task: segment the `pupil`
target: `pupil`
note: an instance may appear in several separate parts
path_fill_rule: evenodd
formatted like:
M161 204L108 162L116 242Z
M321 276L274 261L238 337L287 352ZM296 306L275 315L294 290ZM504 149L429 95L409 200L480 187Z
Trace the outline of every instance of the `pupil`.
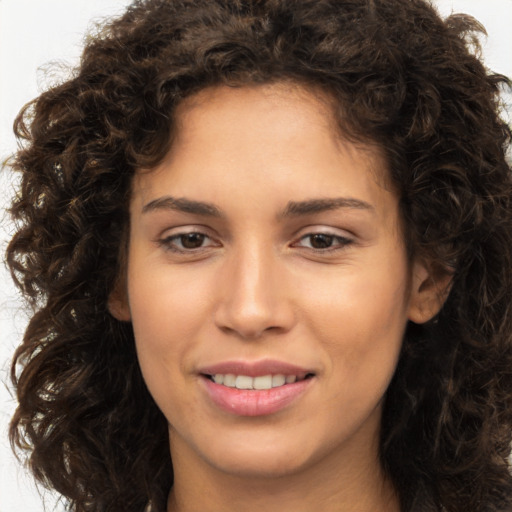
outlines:
M315 234L311 236L311 243L312 247L316 249L320 249L327 248L331 246L333 242L333 236L322 234Z
M183 247L188 249L192 249L201 247L204 241L204 235L197 233L189 233L180 237Z

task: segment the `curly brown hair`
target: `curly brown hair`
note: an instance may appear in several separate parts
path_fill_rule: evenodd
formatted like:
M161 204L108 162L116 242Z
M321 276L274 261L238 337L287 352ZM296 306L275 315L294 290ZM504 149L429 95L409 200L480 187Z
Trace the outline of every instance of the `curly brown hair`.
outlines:
M402 511L500 511L512 509L512 479L507 461L512 439L512 185L510 169L504 157L511 133L499 116L499 87L511 85L504 76L489 73L470 50L481 25L466 16L454 15L443 21L432 6L423 0L136 0L122 17L110 22L88 40L75 76L45 92L21 110L14 127L22 146L10 164L21 176L21 185L10 209L18 227L6 253L14 280L35 309L11 368L19 402L10 430L13 445L31 451L30 466L37 478L63 495L72 511L142 511L149 502L155 511L163 511L173 478L166 420L147 391L137 361L131 324L116 321L108 312L107 302L124 269L131 183L135 170L157 166L171 147L175 108L183 99L211 85L237 86L286 80L323 89L334 99L341 132L354 140L374 143L384 151L399 198L408 249L453 274L451 293L436 319L424 325L409 324L398 367L387 393L382 422L380 453L382 462L400 497Z

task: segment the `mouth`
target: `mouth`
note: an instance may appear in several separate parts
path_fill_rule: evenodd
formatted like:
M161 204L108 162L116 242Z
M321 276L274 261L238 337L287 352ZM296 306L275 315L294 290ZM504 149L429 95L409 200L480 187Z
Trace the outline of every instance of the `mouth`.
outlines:
M299 366L281 360L265 359L257 361L251 361L231 360L213 364L207 367L202 367L199 371L200 380L204 384L200 387L204 392L208 403L232 415L245 416L265 416L289 409L300 402L301 398L314 389L317 373L311 369Z
M303 381L314 377L314 373L282 374L270 374L258 376L250 376L241 374L225 373L217 373L213 374L202 374L202 376L208 379L216 384L231 388L235 388L241 390L253 390L257 391L268 390Z

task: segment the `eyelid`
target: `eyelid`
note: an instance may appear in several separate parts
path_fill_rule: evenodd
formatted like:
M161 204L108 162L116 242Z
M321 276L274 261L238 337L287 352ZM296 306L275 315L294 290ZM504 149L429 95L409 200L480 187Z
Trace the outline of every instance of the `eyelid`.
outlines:
M323 253L329 252L333 252L345 249L349 245L353 244L355 241L354 236L346 232L339 229L325 226L309 226L309 227L302 229L297 235L291 245L294 247L299 247L311 251ZM322 235L333 238L339 242L336 245L325 248L319 248L309 247L298 245L301 241L309 237L315 236L316 235Z
M211 235L211 229L202 225L184 225L166 229L156 238L155 242L167 250L179 253L188 254L197 253L215 247L221 247L222 244L215 235ZM344 230L337 228L322 226L309 226L302 229L294 236L290 246L304 249L310 251L322 253L333 252L342 250L355 242L353 235ZM173 241L190 234L196 234L204 236L210 243L196 248L180 248L173 244ZM336 243L325 248L319 248L309 247L300 244L303 240L316 235L323 235L327 237L332 237Z
M195 253L206 250L212 247L220 247L221 245L210 232L211 230L203 226L185 225L164 230L161 235L159 235L155 241L158 245L169 251L186 254L189 253ZM172 245L173 240L179 239L179 238L191 234L196 234L201 235L212 242L210 244L196 248L180 248Z

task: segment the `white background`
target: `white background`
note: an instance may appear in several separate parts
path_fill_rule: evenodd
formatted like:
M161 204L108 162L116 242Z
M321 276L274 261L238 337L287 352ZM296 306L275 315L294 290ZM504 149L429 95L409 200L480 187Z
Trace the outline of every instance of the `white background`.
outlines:
M42 66L55 61L69 65L77 64L85 31L94 20L121 13L129 0L0 0L0 163L15 150L16 146L11 127L13 119L21 107L45 88L47 81ZM26 319L5 267L0 264L0 512L39 512L43 510L42 499L26 472L16 461L10 451L7 439L7 425L14 408L14 403L8 383L8 369L10 357L21 337ZM483 23L490 35L484 45L484 57L489 68L512 77L512 32L510 26L512 19L512 0L434 0L442 14L446 15L452 11L469 13ZM4 210L12 191L8 173L4 170L0 175L0 254L3 255L12 227ZM62 505L56 505L55 497L46 493L45 501L48 510L63 510ZM507 101L512 102L509 95Z

